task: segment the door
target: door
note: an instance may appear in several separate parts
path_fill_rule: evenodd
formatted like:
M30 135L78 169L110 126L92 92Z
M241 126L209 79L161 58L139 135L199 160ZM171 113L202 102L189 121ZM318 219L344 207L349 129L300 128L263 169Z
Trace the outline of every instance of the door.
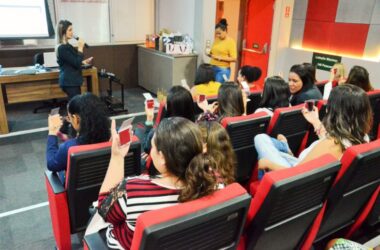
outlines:
M244 26L244 34L242 42L242 49L241 66L247 65L259 67L262 71L262 75L259 80L255 84L255 89L263 89L264 80L267 75L269 57L272 28L273 15L274 11L274 0L248 0L247 2Z

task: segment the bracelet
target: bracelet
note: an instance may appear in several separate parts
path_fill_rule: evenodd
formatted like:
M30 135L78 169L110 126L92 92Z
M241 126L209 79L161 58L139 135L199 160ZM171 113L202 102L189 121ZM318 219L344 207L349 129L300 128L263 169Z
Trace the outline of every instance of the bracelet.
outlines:
M323 128L324 128L322 122L320 122L320 123L314 130L314 132L318 135L320 135Z

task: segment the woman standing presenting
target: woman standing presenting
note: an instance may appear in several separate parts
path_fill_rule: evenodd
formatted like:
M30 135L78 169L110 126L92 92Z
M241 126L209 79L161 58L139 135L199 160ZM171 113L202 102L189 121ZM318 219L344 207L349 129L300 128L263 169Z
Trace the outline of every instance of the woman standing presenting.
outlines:
M219 23L215 27L215 34L216 38L213 44L210 52L206 51L207 55L211 58L210 64L212 64L215 75L215 81L222 83L226 82L223 76L224 74L228 80L231 72L230 67L230 63L236 61L237 54L235 41L230 37L228 36L227 32L227 28L228 24L226 19L221 19Z
M87 64L91 63L92 57L85 60L83 58L83 50L85 43L82 39L78 38L78 49L75 49L68 41L74 37L72 23L67 20L61 20L57 26L57 40L56 53L60 71L59 76L59 85L63 91L67 94L69 102L74 96L81 94L81 88L80 88L83 83L82 71L81 68L82 64Z

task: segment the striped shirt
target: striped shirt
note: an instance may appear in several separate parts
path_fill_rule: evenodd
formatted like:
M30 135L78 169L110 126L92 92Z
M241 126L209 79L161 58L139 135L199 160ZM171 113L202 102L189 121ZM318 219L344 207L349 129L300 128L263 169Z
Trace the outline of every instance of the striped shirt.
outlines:
M114 189L107 193L103 193L99 195L99 213L106 221L112 224L107 229L107 245L113 249L130 249L137 219L141 213L148 211L162 208L177 204L179 191L178 189L172 189L158 184L147 176L139 176L137 177L127 178Z

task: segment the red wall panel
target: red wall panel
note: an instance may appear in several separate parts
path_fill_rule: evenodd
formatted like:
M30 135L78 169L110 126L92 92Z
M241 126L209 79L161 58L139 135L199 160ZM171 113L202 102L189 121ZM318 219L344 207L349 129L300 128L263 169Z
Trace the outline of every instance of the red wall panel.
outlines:
M308 6L306 20L331 22L335 22L336 14L338 6L339 0L309 0L308 2Z

